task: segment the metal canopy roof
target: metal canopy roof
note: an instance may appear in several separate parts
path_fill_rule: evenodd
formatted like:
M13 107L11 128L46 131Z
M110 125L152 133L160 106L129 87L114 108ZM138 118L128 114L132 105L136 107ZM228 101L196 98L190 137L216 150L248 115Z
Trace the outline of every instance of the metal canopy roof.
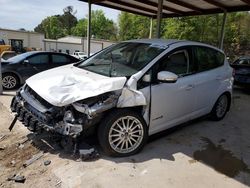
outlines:
M163 18L172 17L179 17L197 15L203 15L210 14L227 12L246 11L250 11L250 0L187 0L163 0L162 15ZM156 18L158 9L158 0L79 0L81 1L103 6L140 15Z

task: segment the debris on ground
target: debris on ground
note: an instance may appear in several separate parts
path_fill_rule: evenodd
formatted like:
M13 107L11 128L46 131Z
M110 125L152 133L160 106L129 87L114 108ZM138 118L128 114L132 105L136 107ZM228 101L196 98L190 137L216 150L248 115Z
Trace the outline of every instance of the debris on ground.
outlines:
M61 184L62 182L63 181L58 181L55 185L55 187Z
M44 154L45 153L41 152L37 154L32 156L32 158L26 161L23 165L25 167L29 166L30 165L37 160L41 158Z
M6 146L4 145L2 146L0 146L0 150L5 150Z
M47 166L51 164L51 161L50 160L46 160L45 162L44 160L44 165Z
M7 136L5 135L0 135L0 141L4 140Z
M26 179L25 176L18 175L14 174L14 175L8 178L7 181L14 181L18 183L24 183Z
M99 156L99 154L96 149L92 148L88 149L80 149L79 152L80 158L85 161L88 160L95 159L93 158L98 158Z
M28 141L29 141L29 138L26 137L18 142L18 145L22 145Z
M14 161L13 159L10 163L12 167L14 167L16 163L15 159Z

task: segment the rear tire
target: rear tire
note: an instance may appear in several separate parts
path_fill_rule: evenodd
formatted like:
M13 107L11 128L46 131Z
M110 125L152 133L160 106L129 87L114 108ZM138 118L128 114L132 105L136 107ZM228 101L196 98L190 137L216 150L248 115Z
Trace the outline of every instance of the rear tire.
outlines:
M12 73L4 73L2 76L2 81L3 89L7 90L16 89L19 85L20 84L18 76Z
M98 131L98 137L100 145L103 150L107 155L119 157L123 157L132 155L138 153L142 149L146 142L148 137L148 129L143 117L137 113L131 110L125 109L117 109L111 112L102 122L99 126Z
M224 118L226 114L228 111L230 104L230 100L228 95L224 94L222 94L217 100L212 110L211 115L211 119L217 121L218 121Z

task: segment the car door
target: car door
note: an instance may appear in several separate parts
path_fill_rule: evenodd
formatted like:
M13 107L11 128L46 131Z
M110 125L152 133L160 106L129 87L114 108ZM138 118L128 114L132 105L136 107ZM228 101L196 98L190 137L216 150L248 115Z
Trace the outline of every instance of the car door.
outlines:
M218 97L218 92L225 78L227 79L227 73L224 68L223 66L225 58L224 54L220 52L219 51L208 47L202 46L195 46L193 47L194 53L194 58L197 65L197 71L195 83L195 88L197 96L196 109L195 108L197 116L203 115L208 113L212 110L211 109Z
M194 81L193 74L195 73L195 69L192 57L192 52L190 46L185 48L179 49L173 51L169 53L159 61L156 65L156 70L153 74L154 80L156 80L157 74L162 71L167 71L172 72L178 75L178 80L174 83L163 83L156 81L152 84L151 93L151 106L150 129L150 133L153 134L160 131L190 119L190 114L192 114L194 110L196 93L194 87Z
M18 71L20 73L24 80L25 80L31 76L38 73L48 69L49 67L49 55L45 53L38 53L40 54L36 54L29 57L24 60Z

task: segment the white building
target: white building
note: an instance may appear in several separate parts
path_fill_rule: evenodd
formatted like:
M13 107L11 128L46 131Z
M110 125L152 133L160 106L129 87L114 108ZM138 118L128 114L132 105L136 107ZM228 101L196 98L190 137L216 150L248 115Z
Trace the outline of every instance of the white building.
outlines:
M39 50L43 50L44 46L43 42L44 38L44 34L42 34L35 32L28 31L16 30L6 29L0 28L0 39L2 39L6 42L4 43L10 45L13 47L17 46L18 45L22 45L19 47L34 49Z
M30 31L14 30L8 29L4 29L0 28L0 39L4 39L5 43L11 45L13 50L15 50L14 48L18 46L18 48L25 48L29 50L53 51L62 52L71 54L76 51L80 51L87 52L87 39L82 37L70 36L63 37L56 40L50 39L45 39L44 34L39 33ZM115 43L114 42L105 40L97 39L91 39L91 46L90 53L94 53L101 50L106 47L111 45Z
M70 36L65 36L67 37L60 38L56 40L49 39L45 39L43 40L44 44L44 50L47 51L53 51L62 52L66 53L71 54L76 51L87 52L87 39L82 37ZM114 44L114 42L105 40L95 39L91 39L91 44L90 53L94 53L99 51L113 44Z

